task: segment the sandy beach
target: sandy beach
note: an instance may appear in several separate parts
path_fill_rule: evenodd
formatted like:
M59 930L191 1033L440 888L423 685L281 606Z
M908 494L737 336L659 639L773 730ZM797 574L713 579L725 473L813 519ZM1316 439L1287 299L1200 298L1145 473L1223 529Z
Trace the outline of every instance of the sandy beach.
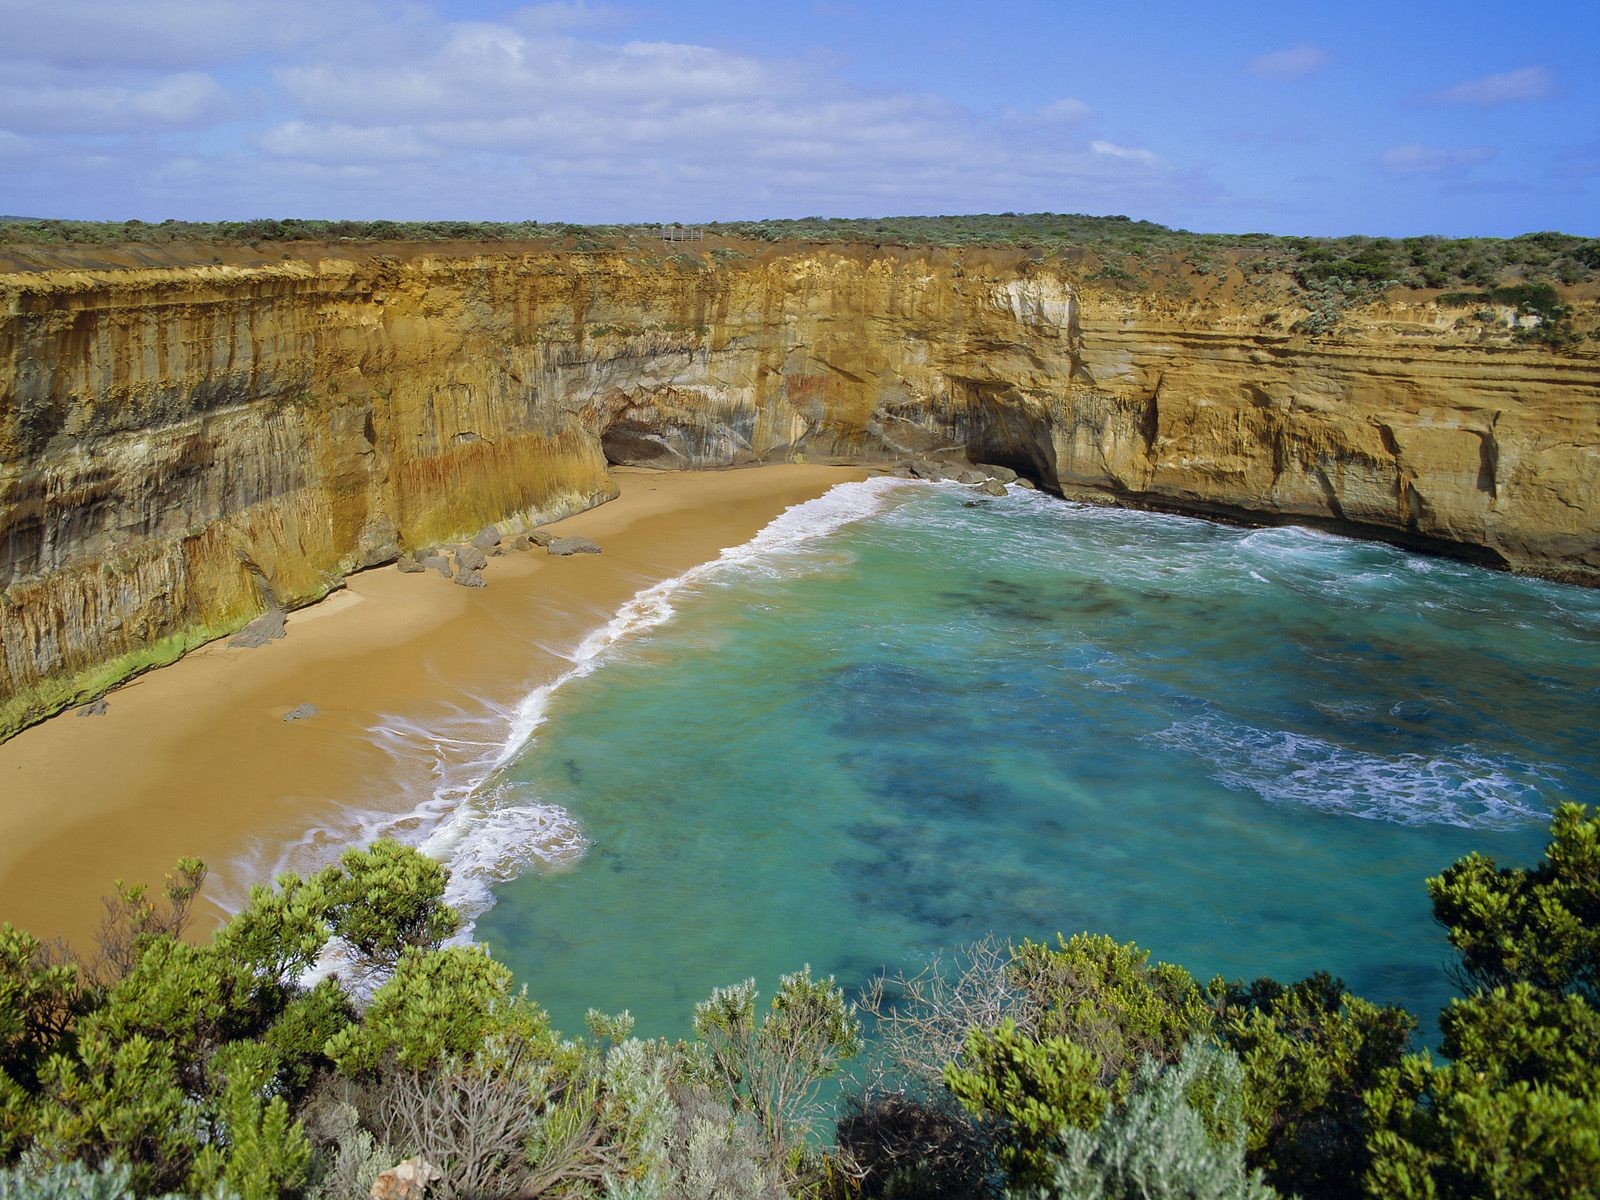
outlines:
M374 724L391 716L426 730L469 707L510 706L567 668L572 651L635 593L741 544L788 507L866 473L852 468L786 465L743 470L686 474L618 470L621 498L549 527L557 533L586 535L601 543L603 554L555 558L538 549L492 559L484 589L461 588L434 574L403 574L391 566L362 573L319 605L289 615L286 637L255 649L234 649L222 640L111 692L104 716L67 712L0 745L0 919L44 936L60 936L86 950L112 880L158 881L181 855L199 855L212 866L210 918L220 913L215 897L239 893L253 864L275 862L274 849L349 806L406 812L444 758L471 752L430 741L408 757L374 743ZM316 716L286 723L284 715L299 704L315 705Z

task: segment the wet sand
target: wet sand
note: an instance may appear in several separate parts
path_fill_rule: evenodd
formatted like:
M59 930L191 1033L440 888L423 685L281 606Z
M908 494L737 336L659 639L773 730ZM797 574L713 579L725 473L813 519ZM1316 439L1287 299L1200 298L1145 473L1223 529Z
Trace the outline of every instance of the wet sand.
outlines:
M402 574L392 566L361 573L322 604L288 615L287 637L248 651L217 642L111 692L105 716L63 714L0 745L0 920L86 949L113 879L157 882L181 855L199 855L212 866L211 907L255 880L243 876L275 861L277 849L350 805L405 812L428 786L434 757L471 752L430 743L422 754L399 758L374 742L371 730L387 714L429 729L461 711L511 705L567 668L572 650L634 594L746 541L787 507L822 494L836 483L866 477L859 469L788 465L692 474L617 471L621 498L549 528L594 537L603 554L555 558L538 549L491 559L483 590L458 587L434 573ZM286 723L283 715L302 702L317 706L314 717Z

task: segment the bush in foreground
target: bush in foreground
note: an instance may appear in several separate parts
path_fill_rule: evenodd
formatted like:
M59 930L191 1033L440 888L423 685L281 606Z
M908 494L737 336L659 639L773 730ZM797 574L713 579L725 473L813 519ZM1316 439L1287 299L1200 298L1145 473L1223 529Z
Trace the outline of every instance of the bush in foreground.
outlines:
M1009 946L989 939L940 959L920 974L881 981L863 1000L877 1027L867 1062L843 1097L837 1148L824 1145L823 1083L864 1046L856 1010L832 980L795 972L761 1005L753 980L717 990L695 1010L692 1042L634 1039L629 1018L590 1013L587 1037L566 1039L481 947L440 945L460 924L443 900L447 873L412 850L382 842L310 877L284 875L205 942L182 936L204 868L185 861L160 892L117 885L95 960L80 964L7 925L0 929L0 1177L0 1198L73 1196L364 1197L379 1174L409 1159L437 1199L540 1195L672 1198L1021 1197L1552 1197L1584 1194L1600 1176L1600 816L1565 805L1538 866L1506 869L1473 854L1428 883L1437 915L1459 953L1464 995L1441 1014L1442 1058L1405 1052L1416 1022L1400 1009L1366 1003L1325 974L1293 984L1198 982L1133 946L1090 935ZM305 984L306 969L332 952L343 974Z

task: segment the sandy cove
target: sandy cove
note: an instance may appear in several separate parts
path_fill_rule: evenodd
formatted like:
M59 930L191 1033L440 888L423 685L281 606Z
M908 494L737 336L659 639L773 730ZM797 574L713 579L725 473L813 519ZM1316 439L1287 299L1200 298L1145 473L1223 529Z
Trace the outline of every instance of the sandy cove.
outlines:
M619 470L620 498L548 528L597 540L603 554L554 558L537 549L491 560L484 589L459 588L433 573L406 575L388 566L359 574L321 604L288 615L287 637L247 651L218 641L112 692L103 717L65 713L0 745L0 920L88 949L103 897L115 879L159 881L180 855L197 854L213 866L209 895L237 894L253 864L274 862L274 850L350 806L405 812L428 787L434 754L465 753L445 746L400 759L374 743L370 732L382 715L400 716L426 729L465 706L510 705L567 669L571 652L636 592L745 542L787 508L867 473L854 468L786 465L688 474ZM286 723L283 715L303 702L319 710L313 718Z

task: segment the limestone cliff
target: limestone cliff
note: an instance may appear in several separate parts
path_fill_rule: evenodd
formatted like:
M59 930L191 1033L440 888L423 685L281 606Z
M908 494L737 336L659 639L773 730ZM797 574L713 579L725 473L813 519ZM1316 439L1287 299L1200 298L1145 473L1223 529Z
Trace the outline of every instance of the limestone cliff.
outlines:
M607 461L686 469L784 459L882 461L946 451L1015 467L1051 490L1247 519L1315 521L1356 534L1389 537L1555 578L1600 583L1600 362L1592 355L1478 345L1420 298L1355 311L1335 339L1281 333L1279 316L1215 291L1178 297L1077 281L1070 263L1007 252L720 245L705 254L397 248L390 254L327 250L261 265L44 267L0 274L0 735L244 623L271 601L293 606L321 597L347 573L511 513L545 520L611 496Z

